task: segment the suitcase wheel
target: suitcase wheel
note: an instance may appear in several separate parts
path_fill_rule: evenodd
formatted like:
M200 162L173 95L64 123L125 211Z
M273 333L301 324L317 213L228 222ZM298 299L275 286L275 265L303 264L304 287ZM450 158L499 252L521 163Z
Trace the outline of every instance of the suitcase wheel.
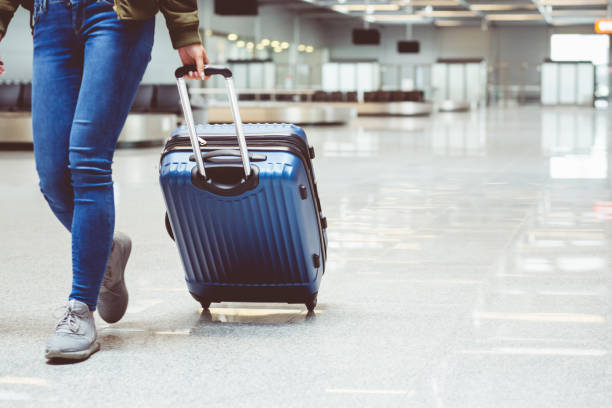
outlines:
M172 228L170 222L169 217L167 211L165 214L165 223L166 229L168 233L172 240L176 240L175 239Z
M314 294L305 304L309 312L315 311L314 310L317 304L317 294Z
M204 310L208 310L209 307L211 303L212 302L202 297L191 292L190 293L191 295L195 300L199 302Z

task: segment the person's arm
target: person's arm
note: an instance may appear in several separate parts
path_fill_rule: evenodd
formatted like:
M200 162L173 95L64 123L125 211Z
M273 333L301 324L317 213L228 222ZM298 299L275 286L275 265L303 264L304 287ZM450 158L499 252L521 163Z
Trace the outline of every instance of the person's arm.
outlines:
M198 15L197 0L159 0L160 9L164 16L170 35L173 47L178 50L181 61L185 65L189 65L193 64L197 66L198 72L189 74L188 77L194 79L201 79L204 71L204 65L209 64L209 61L205 51L201 44L201 39L199 35L199 20Z
M3 38L9 24L16 10L22 1L19 0L0 0L0 40Z

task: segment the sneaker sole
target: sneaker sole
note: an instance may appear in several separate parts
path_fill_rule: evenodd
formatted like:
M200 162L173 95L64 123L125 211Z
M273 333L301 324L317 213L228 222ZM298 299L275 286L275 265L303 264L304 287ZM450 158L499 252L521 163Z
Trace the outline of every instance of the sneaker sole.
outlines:
M96 341L86 350L70 352L52 351L46 352L45 357L50 360L55 359L80 360L86 359L96 352L100 350L100 343Z

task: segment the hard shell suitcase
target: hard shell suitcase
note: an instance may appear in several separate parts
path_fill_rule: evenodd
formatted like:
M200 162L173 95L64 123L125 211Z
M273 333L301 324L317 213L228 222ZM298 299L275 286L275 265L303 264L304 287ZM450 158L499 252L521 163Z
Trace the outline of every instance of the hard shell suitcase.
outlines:
M268 124L242 125L230 70L223 67L206 67L205 75L221 74L225 77L235 124L231 125L194 125L183 75L189 71L195 71L195 66L177 68L176 75L186 126L175 130L166 143L161 157L160 182L167 208L166 227L177 243L184 268L187 285L191 294L206 309L211 302L240 301L303 303L312 311L316 305L318 290L325 267L327 243L326 220L322 215L311 159L315 156L303 130L297 126L285 124Z

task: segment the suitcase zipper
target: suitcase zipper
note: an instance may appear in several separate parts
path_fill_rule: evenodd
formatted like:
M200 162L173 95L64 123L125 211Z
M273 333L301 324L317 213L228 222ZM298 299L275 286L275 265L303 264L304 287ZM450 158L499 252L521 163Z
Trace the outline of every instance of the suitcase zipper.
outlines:
M264 135L260 136L254 135L247 135L246 138L249 143L249 146L268 146L270 141L276 144L296 146L300 153L310 158L310 149L300 137L294 135L290 136L284 135ZM162 160L164 155L172 151L177 147L191 147L189 137L181 135L177 135L168 140L162 152ZM235 143L235 136L229 134L225 135L208 135L208 143L219 143L225 147L230 146L238 147ZM205 149L210 149L210 146L204 145ZM275 146L269 146L272 148Z

